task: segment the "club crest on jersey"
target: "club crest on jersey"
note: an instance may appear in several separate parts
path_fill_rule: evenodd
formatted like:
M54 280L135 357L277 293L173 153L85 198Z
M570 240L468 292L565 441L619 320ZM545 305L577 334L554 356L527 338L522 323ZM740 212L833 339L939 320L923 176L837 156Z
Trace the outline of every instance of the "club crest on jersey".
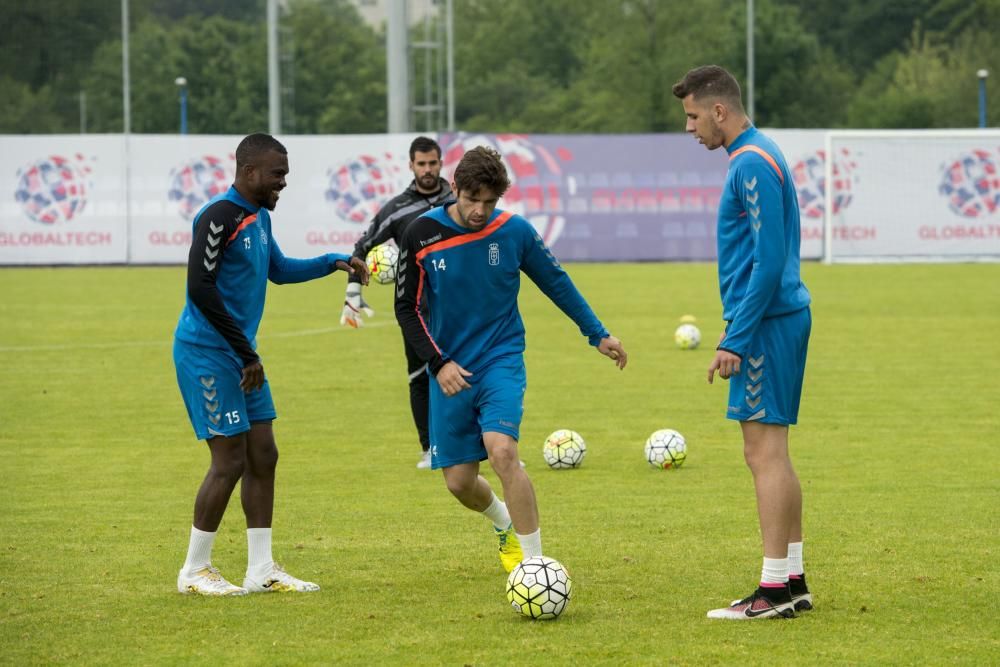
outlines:
M488 251L489 252L488 257L489 265L494 266L498 266L500 262L500 253L499 244L494 242L489 244Z
M259 230L261 244L267 245L268 241L267 234L263 227L261 226Z

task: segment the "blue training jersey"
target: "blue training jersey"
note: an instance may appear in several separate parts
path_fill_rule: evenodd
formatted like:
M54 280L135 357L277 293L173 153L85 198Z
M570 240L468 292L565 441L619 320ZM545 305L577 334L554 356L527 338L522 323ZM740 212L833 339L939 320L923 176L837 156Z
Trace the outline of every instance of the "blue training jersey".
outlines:
M194 219L192 244L189 252L186 301L175 332L176 340L235 353L245 366L259 360L255 351L257 330L263 313L267 282L284 283L302 282L328 275L334 271L338 260L349 261L349 255L328 254L309 259L291 259L283 255L272 234L269 210L248 203L233 186L227 192L212 199L202 208Z
M562 310L578 325L582 334L595 346L609 334L531 224L523 217L497 209L481 231L464 229L449 217L447 208L455 203L451 201L410 223L402 237L397 275L396 314L404 335L434 374L450 359L474 374L501 357L522 354L525 347L525 330L517 305L522 271Z
M719 205L717 233L719 279L724 318L728 323L726 337L719 347L744 357L762 319L794 312L810 305L810 295L800 277L800 221L797 195L789 169L777 145L751 125L726 148L730 158L729 170Z

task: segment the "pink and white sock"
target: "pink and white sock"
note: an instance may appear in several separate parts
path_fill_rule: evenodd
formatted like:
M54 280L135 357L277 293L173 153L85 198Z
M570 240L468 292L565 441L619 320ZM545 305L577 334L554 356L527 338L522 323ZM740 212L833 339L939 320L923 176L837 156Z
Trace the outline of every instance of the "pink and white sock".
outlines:
M789 558L784 558L776 559L764 557L763 562L760 586L764 588L778 588L787 585L789 577Z

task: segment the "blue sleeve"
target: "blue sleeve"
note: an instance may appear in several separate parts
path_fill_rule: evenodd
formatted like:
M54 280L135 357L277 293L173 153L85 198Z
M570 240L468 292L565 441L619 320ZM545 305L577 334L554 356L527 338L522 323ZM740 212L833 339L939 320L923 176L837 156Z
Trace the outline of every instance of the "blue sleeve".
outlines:
M339 259L349 263L350 255L331 253L308 259L297 259L284 256L273 236L270 236L270 252L268 274L268 279L275 284L301 283L326 276L336 271L336 263Z
M523 271L540 289L555 304L578 325L582 334L587 337L591 346L598 346L601 340L610 335L604 327L565 271L529 223L525 223L527 228L525 232L524 253L521 267Z
M749 154L738 167L735 182L738 196L746 212L752 240L753 260L746 292L730 324L720 347L742 357L747 353L751 341L780 283L786 256L784 223L785 219L781 181L778 173L764 160Z

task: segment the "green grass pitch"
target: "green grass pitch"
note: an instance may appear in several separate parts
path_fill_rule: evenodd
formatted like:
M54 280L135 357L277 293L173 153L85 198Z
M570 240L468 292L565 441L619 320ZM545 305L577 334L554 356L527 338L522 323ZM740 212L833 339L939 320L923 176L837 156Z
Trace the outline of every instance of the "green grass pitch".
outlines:
M526 280L520 302L528 333L528 389L521 450L539 497L545 552L565 564L574 577L574 599L557 622L531 622L510 611L489 523L452 500L438 474L414 469L419 453L409 414L401 337L391 312L391 287L372 286L366 292L378 314L361 332L338 326L345 278L271 288L259 344L280 414L275 426L281 456L274 526L274 554L293 574L322 584L322 593L215 600L177 595L174 581L185 554L194 496L208 464L207 448L193 438L176 385L169 346L185 288L183 268L0 269L0 454L0 664L355 664L542 665L555 664L989 664L1000 656L1000 265L805 265L803 275L814 296L814 322L802 409L790 440L805 499L805 560L817 609L794 620L738 624L706 620L705 611L751 591L760 572L760 550L750 474L744 466L737 425L724 419L726 382L709 386L704 376L721 327L713 264L574 265L567 268L604 322L624 343L631 357L624 373L587 346L575 327ZM241 581L247 552L242 514L235 495L217 539L214 561L231 580ZM679 471L653 471L643 460L643 441L654 429L674 427L688 438L689 459ZM542 440L557 427L580 431L588 443L587 460L579 470L551 471L541 459ZM692 353L676 350L671 336L682 314L696 314L704 344Z

